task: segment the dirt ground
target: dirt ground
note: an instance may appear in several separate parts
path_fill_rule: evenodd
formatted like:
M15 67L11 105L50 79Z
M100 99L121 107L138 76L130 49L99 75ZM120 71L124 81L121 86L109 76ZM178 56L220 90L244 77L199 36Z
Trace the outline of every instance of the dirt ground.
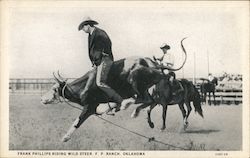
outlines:
M80 112L76 109L70 108L66 103L43 106L40 102L40 95L10 95L10 119L10 127L9 146L10 150L182 150L186 149L191 150L242 150L242 105L227 105L213 106L203 105L204 119L192 111L189 118L189 126L184 133L182 129L182 116L178 106L169 106L167 116L167 126L165 131L159 131L162 123L161 118L162 109L159 105L152 111L152 119L156 127L152 129L148 126L146 116L146 110L142 110L140 114L137 118L129 118L135 106L131 105L127 110L119 112L114 116L103 115L102 117L118 125L138 133L147 137L154 137L156 141L150 141L146 138L139 136L121 128L119 128L95 116L90 117L72 136L68 142L64 143L60 141L62 137L66 132Z

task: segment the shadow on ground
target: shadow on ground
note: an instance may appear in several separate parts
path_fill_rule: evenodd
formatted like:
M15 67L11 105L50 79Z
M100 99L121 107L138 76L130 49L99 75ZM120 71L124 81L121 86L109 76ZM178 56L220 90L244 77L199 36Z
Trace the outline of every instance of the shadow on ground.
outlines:
M220 130L207 130L201 129L203 130L189 130L185 131L185 133L189 133L200 134L208 134L216 132L220 132Z

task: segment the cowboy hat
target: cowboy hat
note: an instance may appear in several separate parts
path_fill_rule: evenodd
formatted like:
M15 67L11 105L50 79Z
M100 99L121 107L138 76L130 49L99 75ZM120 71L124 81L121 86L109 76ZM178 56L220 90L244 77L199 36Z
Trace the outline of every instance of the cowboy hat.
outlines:
M86 25L91 24L89 25L93 24L91 25L96 25L99 23L93 20L89 17L88 17L86 18L85 19L79 26L78 29L79 31L82 30L83 26Z
M167 44L166 43L162 44L163 45L159 48L164 49L170 49L170 46Z

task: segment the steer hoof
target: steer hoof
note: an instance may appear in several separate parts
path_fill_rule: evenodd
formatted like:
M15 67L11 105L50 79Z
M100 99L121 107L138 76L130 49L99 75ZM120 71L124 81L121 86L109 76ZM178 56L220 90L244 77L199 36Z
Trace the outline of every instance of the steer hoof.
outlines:
M65 135L62 139L61 141L63 142L67 142L70 138L70 136Z
M163 127L159 130L162 132L167 128L165 127Z
M136 118L138 115L139 114L135 111L137 110L134 110L131 115L131 118Z
M152 122L148 122L150 127L150 128L154 128L154 123Z
M188 126L188 122L184 124L183 130L186 131L186 130Z

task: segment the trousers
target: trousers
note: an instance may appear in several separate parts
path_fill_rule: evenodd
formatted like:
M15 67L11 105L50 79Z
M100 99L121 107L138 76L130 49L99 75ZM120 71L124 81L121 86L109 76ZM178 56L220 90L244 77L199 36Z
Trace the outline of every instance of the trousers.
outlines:
M114 101L120 105L123 99L116 91L109 86L107 84L108 75L111 67L113 63L113 61L108 57L103 57L101 64L98 66L97 66L96 83L99 88L110 98Z

